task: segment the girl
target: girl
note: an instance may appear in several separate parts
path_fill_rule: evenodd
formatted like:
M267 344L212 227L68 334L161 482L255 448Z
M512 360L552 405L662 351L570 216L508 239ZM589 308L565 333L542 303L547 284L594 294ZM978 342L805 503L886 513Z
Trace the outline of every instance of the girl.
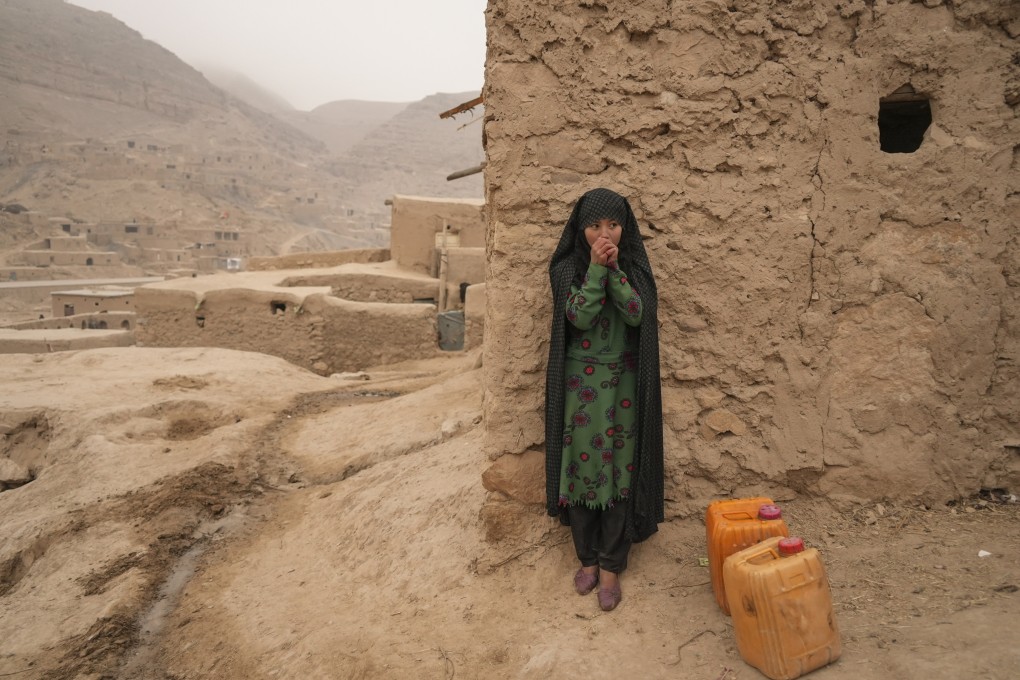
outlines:
M550 273L554 307L546 386L546 476L547 512L570 526L580 568L573 578L576 591L583 596L599 585L598 600L603 611L613 610L622 598L618 575L626 568L630 545L652 535L663 518L663 464L656 286L634 215L626 199L606 188L586 192L576 203L552 258Z

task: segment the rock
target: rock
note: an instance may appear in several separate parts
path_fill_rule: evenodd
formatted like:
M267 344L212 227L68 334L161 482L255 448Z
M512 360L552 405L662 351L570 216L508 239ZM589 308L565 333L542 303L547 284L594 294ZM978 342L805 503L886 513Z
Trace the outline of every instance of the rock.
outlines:
M526 504L510 499L503 498L497 492L485 501L478 513L485 528L485 540L490 543L508 540L514 541L533 540L549 522L543 511L532 504ZM513 454L508 454L503 457L518 457Z
M705 439L712 440L719 434L730 433L739 436L747 434L747 426L733 413L725 409L718 409L711 412L703 421L701 427L701 432Z
M543 504L545 500L545 460L544 451L531 449L521 454L504 454L482 473L482 484L487 490L501 493L510 498L525 503Z
M708 328L707 322L700 318L691 316L693 317L682 317L678 322L678 327L683 331L696 333L704 330Z
M361 380L363 381L370 380L370 375L364 372L345 372L341 373L335 373L330 376L331 378L341 380Z
M444 440L452 437L464 429L465 424L463 421L454 419L446 419L441 426L441 435Z
M712 387L701 387L694 390L694 395L702 409L713 409L719 406L726 395L722 391Z
M312 369L316 372L320 374L325 374L328 370L329 366L325 362L317 361L312 365Z
M12 460L5 457L0 459L0 484L10 487L16 487L28 483L34 479L28 469Z

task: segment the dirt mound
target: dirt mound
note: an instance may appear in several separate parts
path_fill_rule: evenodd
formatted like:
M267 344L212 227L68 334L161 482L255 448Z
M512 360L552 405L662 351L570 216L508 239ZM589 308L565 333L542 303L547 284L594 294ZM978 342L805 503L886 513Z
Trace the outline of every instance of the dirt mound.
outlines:
M207 381L199 377L185 376L174 376L167 378L160 378L153 381L153 386L161 389L170 390L180 389L181 390L200 390L210 385Z

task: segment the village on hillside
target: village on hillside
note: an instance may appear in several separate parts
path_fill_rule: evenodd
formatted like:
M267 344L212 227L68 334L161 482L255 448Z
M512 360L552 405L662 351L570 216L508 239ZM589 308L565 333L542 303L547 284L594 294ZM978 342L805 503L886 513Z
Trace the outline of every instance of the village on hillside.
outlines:
M5 0L0 16L0 212L0 678L96 680L638 677L749 680L1013 679L1020 667L1020 279L1020 61L1020 15L1013 0L761 2L635 0L629 3L487 0L484 88L404 103L342 101L299 112L200 72L111 16L58 0ZM604 607L600 583L581 589L576 536L550 513L546 463L564 445L547 441L547 385L558 338L549 263L579 197L603 186L628 198L655 283L642 297L658 342L663 513L655 532L633 545L618 578L623 597ZM772 533L723 545L721 508L739 506ZM809 564L797 573L764 564Z

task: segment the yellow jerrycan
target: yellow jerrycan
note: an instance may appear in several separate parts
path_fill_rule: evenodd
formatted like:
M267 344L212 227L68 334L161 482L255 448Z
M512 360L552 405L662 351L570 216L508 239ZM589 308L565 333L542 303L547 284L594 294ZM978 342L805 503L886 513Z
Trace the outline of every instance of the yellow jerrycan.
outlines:
M726 614L730 613L726 598L723 575L723 563L728 556L771 537L778 536L787 537L789 532L780 510L771 499L764 497L720 500L710 503L706 512L706 527L708 556L712 588L718 605Z
M805 549L802 539L774 537L730 556L724 562L723 573L738 649L743 659L773 680L791 680L836 660L841 652L839 633L833 610L829 585L823 564L816 548Z

